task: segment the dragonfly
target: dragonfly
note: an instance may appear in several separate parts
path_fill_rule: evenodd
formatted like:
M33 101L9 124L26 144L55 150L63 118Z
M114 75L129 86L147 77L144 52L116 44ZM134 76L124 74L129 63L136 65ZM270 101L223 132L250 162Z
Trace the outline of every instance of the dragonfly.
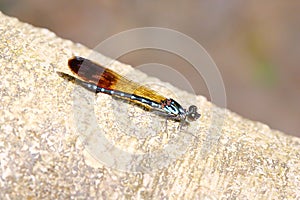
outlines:
M96 93L102 93L110 95L127 101L132 102L141 106L148 110L153 111L158 114L172 120L181 122L182 125L196 120L201 116L197 111L197 107L195 105L191 105L188 109L184 109L178 102L171 98L167 98L153 90L128 79L121 75L97 63L85 58L78 56L74 56L68 60L68 65L70 70L77 78L74 77L62 72L57 73L62 76L66 76L74 80L80 85L85 88Z

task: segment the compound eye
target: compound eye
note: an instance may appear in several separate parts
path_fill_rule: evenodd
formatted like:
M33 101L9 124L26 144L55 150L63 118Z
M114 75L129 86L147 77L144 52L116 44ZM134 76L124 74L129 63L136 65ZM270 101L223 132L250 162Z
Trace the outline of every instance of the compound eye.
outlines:
M191 106L190 106L188 110L189 110L188 115L189 120L194 121L198 119L201 115L197 112L197 107L193 105Z
M196 113L197 111L197 107L195 105L191 105L189 108L189 113Z

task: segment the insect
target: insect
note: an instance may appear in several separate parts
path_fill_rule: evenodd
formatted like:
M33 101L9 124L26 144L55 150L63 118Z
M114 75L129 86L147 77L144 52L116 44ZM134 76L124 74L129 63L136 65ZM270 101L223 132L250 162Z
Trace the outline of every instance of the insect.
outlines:
M183 108L180 104L171 98L167 98L150 89L133 82L111 70L100 65L88 59L76 56L68 60L69 69L79 78L72 78L77 80L78 84L89 90L93 91L96 93L102 93L110 95L133 102L142 106L149 110L154 110L158 114L172 120L179 121L183 124L193 121L197 120L200 116L195 105L191 105L187 110ZM61 72L58 74L70 76Z

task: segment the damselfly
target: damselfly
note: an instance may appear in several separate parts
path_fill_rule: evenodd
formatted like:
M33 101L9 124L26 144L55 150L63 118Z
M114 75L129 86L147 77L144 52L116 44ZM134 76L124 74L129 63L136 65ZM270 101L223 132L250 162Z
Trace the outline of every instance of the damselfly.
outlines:
M69 69L79 78L71 77L77 81L77 83L87 89L95 92L96 93L104 93L112 96L130 101L140 105L150 110L152 110L168 119L179 121L183 124L188 122L197 120L200 116L195 105L191 105L187 110L182 107L178 102L173 99L165 97L150 89L133 82L111 70L100 65L88 59L81 57L76 56L68 60ZM64 73L59 72L60 75L70 76Z

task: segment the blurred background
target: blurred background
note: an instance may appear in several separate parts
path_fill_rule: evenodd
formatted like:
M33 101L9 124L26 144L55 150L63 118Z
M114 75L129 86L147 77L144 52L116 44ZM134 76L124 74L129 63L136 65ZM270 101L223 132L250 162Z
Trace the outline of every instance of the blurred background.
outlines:
M202 0L194 1L166 0L162 1L124 0L120 1L100 0L81 1L77 0L68 1L14 0L0 0L0 9L4 14L16 17L25 22L49 29L61 37L81 43L91 48L97 46L100 42L117 33L133 28L150 26L170 28L183 33L193 38L205 48L217 65L223 77L227 96L227 108L247 118L268 124L271 128L280 130L292 135L300 136L300 49L300 1L286 1L274 0L258 1L218 0L206 1ZM197 94L203 95L210 99L205 83L200 81L186 61L166 52L151 50L144 50L129 53L121 57L119 61L136 66L152 62L161 63L173 67L190 80ZM172 83L180 88L176 81Z

